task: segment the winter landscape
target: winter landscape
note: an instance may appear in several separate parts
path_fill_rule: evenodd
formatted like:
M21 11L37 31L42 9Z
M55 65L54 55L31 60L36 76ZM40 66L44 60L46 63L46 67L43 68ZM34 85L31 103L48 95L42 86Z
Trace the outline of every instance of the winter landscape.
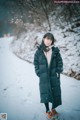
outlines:
M60 115L60 117L64 120L80 120L80 65L80 8L78 4L53 4L53 0L45 0L41 1L37 0L8 0L6 3L6 0L1 0L0 3L0 14L1 12L0 19L0 114L3 113L7 113L7 120L48 120L46 119L45 110L45 105L40 103L39 82L39 78L36 76L33 63L34 56L35 50L36 52L37 45L41 43L43 35L48 32L54 33L53 34L55 38L55 42L54 45L60 49L61 55L63 59L64 66L63 67L63 73L62 71L61 76L60 83L61 81L62 101L62 105L56 108L56 109ZM6 120L1 118L0 118L0 120ZM51 103L50 106L51 108Z
M40 104L39 88L38 84L39 82L38 77L36 77L34 70L34 66L31 64L23 60L22 60L13 54L10 47L10 43L12 42L13 38L13 37L4 38L0 38L0 113L7 113L8 119L9 120L31 120L46 120L44 104ZM63 104L57 108L57 110L65 120L80 120L80 95L79 97L80 91L80 82L73 78L71 78L61 74L61 82L62 96L62 100Z

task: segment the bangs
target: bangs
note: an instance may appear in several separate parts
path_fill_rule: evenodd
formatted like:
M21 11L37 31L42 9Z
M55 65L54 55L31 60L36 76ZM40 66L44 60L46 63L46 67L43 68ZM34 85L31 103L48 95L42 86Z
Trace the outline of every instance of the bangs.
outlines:
M51 36L47 36L46 38L52 41L53 41Z

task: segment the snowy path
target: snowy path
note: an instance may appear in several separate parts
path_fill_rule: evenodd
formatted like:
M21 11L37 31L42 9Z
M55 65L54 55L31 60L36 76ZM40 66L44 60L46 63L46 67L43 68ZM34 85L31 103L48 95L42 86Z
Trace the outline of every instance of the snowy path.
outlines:
M9 45L12 40L12 38L1 38L0 41L0 113L7 113L8 117L8 120L46 120L45 117L45 109L43 104L40 104L39 92L38 83L38 78L35 74L34 70L34 66L16 57L11 51L9 47ZM61 82L62 94L62 98L63 104L57 108L57 111L63 116L64 120L80 120L80 82L76 80L65 76L66 75L61 75ZM50 105L51 107L51 104Z

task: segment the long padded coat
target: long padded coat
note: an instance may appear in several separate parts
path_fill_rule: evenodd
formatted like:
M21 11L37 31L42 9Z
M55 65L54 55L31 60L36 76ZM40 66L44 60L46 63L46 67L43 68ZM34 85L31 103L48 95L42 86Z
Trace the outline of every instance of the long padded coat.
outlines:
M35 71L37 75L39 78L39 83L40 95L41 101L39 102L44 103L49 102L53 103L55 109L56 106L57 108L57 106L62 104L61 96L61 92L60 81L60 74L63 70L63 62L60 52L61 51L57 48L59 47L54 47L53 45L52 50L52 52L51 59L49 67L48 64L47 60L45 56L42 48L41 45L40 45L36 52L34 56L34 61ZM59 76L57 76L57 72L59 75Z

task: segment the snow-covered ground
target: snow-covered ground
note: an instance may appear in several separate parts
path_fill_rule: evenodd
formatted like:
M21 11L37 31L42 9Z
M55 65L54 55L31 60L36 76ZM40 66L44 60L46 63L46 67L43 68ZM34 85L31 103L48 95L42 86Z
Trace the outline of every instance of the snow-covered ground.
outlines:
M8 117L8 120L46 120L45 117L45 108L43 104L40 104L39 88L38 86L39 80L34 71L34 67L33 65L28 63L25 61L20 59L13 54L9 46L13 39L14 38L1 38L0 41L0 113L7 113ZM80 81L78 81L72 78L68 77L64 76L66 75L61 75L61 82L62 96L62 100L63 104L57 108L57 110L65 120L80 120ZM51 103L50 106L51 108Z

